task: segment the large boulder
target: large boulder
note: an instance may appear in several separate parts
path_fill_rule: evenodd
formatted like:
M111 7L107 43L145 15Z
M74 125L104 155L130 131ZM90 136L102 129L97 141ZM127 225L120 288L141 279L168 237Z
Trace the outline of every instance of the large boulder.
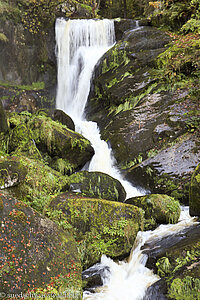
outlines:
M173 224L178 222L180 215L180 206L179 202L174 200L173 198L166 195L161 194L151 194L149 195L132 198L126 200L125 203L134 205L141 208L145 211L145 217L148 229L149 229L149 225L151 224L155 226L155 224L166 224L171 223Z
M64 291L68 300L75 289L81 299L81 266L75 241L71 231L66 229L63 231L55 223L41 215L25 204L13 198L5 196L0 192L0 220L1 224L0 243L1 248L0 261L0 270L1 277L0 284L1 296L5 297L9 294L17 294L29 292L42 293L43 297L47 293L51 292L55 294L59 293L64 295Z
M114 201L118 201L122 202L125 200L126 196L126 192L124 188L120 182L116 179L104 173L100 172L95 172L81 171L70 176L69 178L70 186L71 190L76 191L78 191L90 197L92 197L104 199Z
M34 141L37 147L41 152L46 153L52 158L58 157L67 160L71 167L75 170L79 169L84 166L86 162L90 160L94 153L94 151L89 141L80 134L77 133L54 121L50 118L44 115L36 115L30 120L28 124L32 131L34 136Z
M189 200L190 214L192 216L200 216L200 165L199 163L195 170L193 174L191 179L190 190L190 196Z
M114 257L127 254L130 250L136 237L138 231L143 229L144 222L143 211L139 208L132 205L111 201L101 199L89 198L79 193L63 193L54 198L46 209L46 214L54 220L67 221L75 228L75 237L81 254L83 266L86 267L90 266L98 261L103 253L104 254Z

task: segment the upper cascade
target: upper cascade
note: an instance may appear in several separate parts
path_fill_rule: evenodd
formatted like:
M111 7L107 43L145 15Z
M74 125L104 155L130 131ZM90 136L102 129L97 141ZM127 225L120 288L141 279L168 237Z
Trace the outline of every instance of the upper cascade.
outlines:
M56 20L56 49L58 65L58 83L56 104L57 108L62 109L74 119L80 119L82 118L90 87L90 81L94 67L99 59L115 42L115 38L114 21L106 19L102 20L69 20L67 21L61 18Z

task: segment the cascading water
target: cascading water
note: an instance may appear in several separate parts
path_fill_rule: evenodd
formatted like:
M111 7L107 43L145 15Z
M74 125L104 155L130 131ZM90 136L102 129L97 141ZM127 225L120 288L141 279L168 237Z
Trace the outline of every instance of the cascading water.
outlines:
M103 255L100 263L92 267L95 270L104 268L109 271L103 273L102 278L103 286L96 289L95 293L84 292L83 300L141 300L144 298L147 288L160 279L154 272L146 267L145 266L149 255L143 253L141 249L145 243L153 243L166 237L167 236L176 234L193 225L198 224L195 220L196 219L189 216L189 208L185 209L183 206L179 221L177 224L161 225L153 231L139 232L136 239L129 258L127 262L124 261L116 263L111 259Z
M119 171L115 166L115 160L112 154L112 150L109 148L107 143L100 138L100 133L96 123L86 121L84 115L84 111L90 88L90 82L94 68L100 57L114 45L115 41L114 21L105 19L103 20L72 20L66 21L63 19L57 19L56 24L57 58L58 62L58 83L56 103L57 108L61 109L71 116L75 124L76 130L85 137L90 140L95 152L88 169L90 171L98 171L103 172L121 181L127 193L127 198L144 194L144 191L140 191L134 187L127 181L123 179Z
M89 92L92 73L95 65L99 59L115 42L114 33L114 25L113 21L107 20L96 21L92 20L70 20L66 22L64 19L58 19L56 23L56 36L57 48L58 70L58 81L57 98L56 102L57 108L61 109L71 116L76 126L76 130L90 140L95 152L95 154L89 166L89 171L100 171L106 173L119 180L120 180L126 190L128 198L144 194L144 191L141 192L135 188L128 182L123 179L119 171L115 166L115 161L111 150L105 141L101 140L99 130L96 123L92 122L87 122L84 116L84 110ZM145 242L150 242L169 234L169 230L173 234L188 226L192 225L194 221L188 217L184 220L175 225L162 225L154 231L143 232L139 232L134 245L128 262L124 262L116 263L103 254L101 263L95 267L108 267L110 271L104 273L102 278L103 282L103 286L93 294L84 291L83 299L126 300L139 300L143 299L147 287L151 285L159 279L152 271L145 267L147 259L147 255L142 253L141 248Z

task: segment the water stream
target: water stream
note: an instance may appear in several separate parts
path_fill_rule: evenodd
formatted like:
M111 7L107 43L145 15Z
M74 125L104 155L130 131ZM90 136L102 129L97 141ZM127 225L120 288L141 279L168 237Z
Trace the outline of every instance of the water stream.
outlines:
M116 162L113 156L112 151L106 142L101 139L98 127L95 122L87 121L84 115L84 111L90 88L90 82L94 68L100 57L114 45L115 41L114 22L110 20L71 20L57 19L56 24L56 34L58 70L58 83L56 105L58 109L61 109L71 116L75 124L76 130L78 132L91 141L95 153L88 167L88 171L101 171L121 181L127 193L127 198L145 194L145 191L139 190L127 181L124 180L116 166ZM139 232L133 248L128 262L122 262L116 263L104 255L102 256L101 263L94 266L94 268L105 267L109 270L102 275L103 287L97 289L95 293L84 292L83 299L125 300L139 300L143 299L147 288L159 279L152 271L145 267L147 259L147 255L142 253L141 248L144 244L162 236L182 230L184 228L193 224L194 220L190 218L188 214L184 217L184 209L181 216L182 221L175 225L161 225L155 231Z
M105 19L103 20L72 20L66 21L63 19L57 19L56 24L56 34L58 70L58 82L56 104L57 108L66 112L74 120L76 131L80 133L90 141L94 149L95 153L88 167L88 171L98 171L103 172L119 180L125 188L128 198L145 194L145 191L136 188L122 177L121 173L116 166L116 162L111 149L105 141L101 139L99 128L95 122L87 121L84 115L84 111L90 89L90 82L94 68L100 57L114 45L115 41L114 21Z

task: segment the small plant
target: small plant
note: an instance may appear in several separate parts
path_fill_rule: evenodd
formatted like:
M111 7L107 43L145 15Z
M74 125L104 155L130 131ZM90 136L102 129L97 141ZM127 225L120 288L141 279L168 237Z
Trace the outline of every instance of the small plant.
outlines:
M198 129L200 124L200 118L197 116L193 116L191 119L186 122L186 126L189 132L191 132L191 133Z

